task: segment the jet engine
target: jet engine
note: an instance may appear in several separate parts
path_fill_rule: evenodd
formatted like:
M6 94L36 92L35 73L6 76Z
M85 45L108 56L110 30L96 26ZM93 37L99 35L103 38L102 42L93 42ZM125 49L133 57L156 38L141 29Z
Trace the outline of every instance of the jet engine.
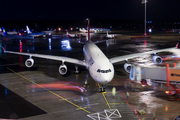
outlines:
M60 65L59 69L59 73L62 75L65 75L67 72L67 66L63 64L64 65Z
M34 60L31 58L30 58L26 60L25 63L26 67L32 67L34 64Z
M158 64L162 63L162 58L160 56L154 55L152 58L152 59L154 62L154 63Z
M129 73L130 73L131 68L131 64L127 63L125 63L124 66L125 71Z

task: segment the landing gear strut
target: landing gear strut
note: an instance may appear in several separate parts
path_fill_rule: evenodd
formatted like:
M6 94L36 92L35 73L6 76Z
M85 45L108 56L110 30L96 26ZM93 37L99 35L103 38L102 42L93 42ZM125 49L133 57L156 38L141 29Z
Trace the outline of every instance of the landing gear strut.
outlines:
M79 74L78 66L76 64L75 67L75 71L74 72L75 74Z
M100 92L105 92L105 86L104 88L103 84L101 84Z

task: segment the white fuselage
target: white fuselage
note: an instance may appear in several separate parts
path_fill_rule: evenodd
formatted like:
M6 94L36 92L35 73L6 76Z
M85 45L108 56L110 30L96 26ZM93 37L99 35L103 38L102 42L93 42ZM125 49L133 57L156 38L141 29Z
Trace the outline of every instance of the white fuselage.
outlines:
M114 35L109 35L107 31L106 39L107 38L114 38L116 36Z
M87 67L92 78L97 82L103 84L105 84L109 82L113 79L114 75L114 68L112 64L112 63L109 62L109 60L99 48L92 42L88 42L84 44L83 51L86 63L87 63L88 67Z
M108 35L105 37L110 38L114 38L114 35Z
M87 30L83 28L79 28L79 31L87 33L85 32L89 32Z
M114 35L108 35L105 37L110 38L114 38Z
M11 35L15 34L19 34L15 31L11 31L13 32L7 32L7 34Z

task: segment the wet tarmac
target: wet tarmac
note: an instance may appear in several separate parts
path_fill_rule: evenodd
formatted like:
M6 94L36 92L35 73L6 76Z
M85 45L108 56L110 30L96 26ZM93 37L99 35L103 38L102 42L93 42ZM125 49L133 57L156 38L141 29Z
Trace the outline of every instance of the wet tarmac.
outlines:
M67 75L63 76L59 74L58 69L62 62L45 59L33 58L35 61L34 67L30 68L25 67L24 63L28 56L22 56L11 54L3 53L1 49L0 60L0 81L1 99L0 103L1 107L0 111L1 111L0 117L6 119L39 120L60 120L58 119L67 120L95 120L109 118L113 120L121 119L119 120L151 120L155 114L157 120L171 120L179 115L180 115L180 102L170 99L164 92L167 87L158 84L154 84L151 86L142 87L142 86L130 80L129 79L129 74L125 72L124 67L123 69L124 62L114 64L115 72L114 80L106 85L106 93L99 93L99 85L90 77L86 68L79 66L80 74L74 74L74 65L69 63L64 63L68 66L68 71ZM11 51L26 52L51 55L66 56L83 60L83 51L82 53L83 44L78 44L77 41L82 41L85 39L69 39L70 46L61 42L65 40L60 35L49 38L36 38L33 40L7 40L0 37L0 46L3 46L7 50ZM108 58L134 53L143 52L158 49L166 48L175 46L178 40L164 41L160 39L154 40L132 40L128 39L119 33L119 37L106 42L98 43L99 48L103 51ZM134 62L139 64L154 65L149 55L140 57L139 57L129 61L130 62ZM92 41L103 40L102 36L106 34L95 34L95 33L90 35L92 36ZM133 110L136 108L146 110L146 114L142 115L135 115ZM112 94L112 88L116 87L116 93L115 98ZM79 91L85 87L87 91L83 93ZM167 61L171 64L179 61ZM126 92L129 92L130 96L127 99ZM88 86L85 86L84 84L87 79ZM160 53L160 55L168 54L170 53ZM62 87L67 85L66 89Z

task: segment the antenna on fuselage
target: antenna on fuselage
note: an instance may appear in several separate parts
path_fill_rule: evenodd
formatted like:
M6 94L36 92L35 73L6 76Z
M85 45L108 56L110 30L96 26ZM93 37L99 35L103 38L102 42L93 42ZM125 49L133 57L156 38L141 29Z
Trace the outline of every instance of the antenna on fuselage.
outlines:
M90 22L88 17L87 20L88 21L87 24L88 35L88 39L86 40L90 42L91 41L90 38L89 26Z

